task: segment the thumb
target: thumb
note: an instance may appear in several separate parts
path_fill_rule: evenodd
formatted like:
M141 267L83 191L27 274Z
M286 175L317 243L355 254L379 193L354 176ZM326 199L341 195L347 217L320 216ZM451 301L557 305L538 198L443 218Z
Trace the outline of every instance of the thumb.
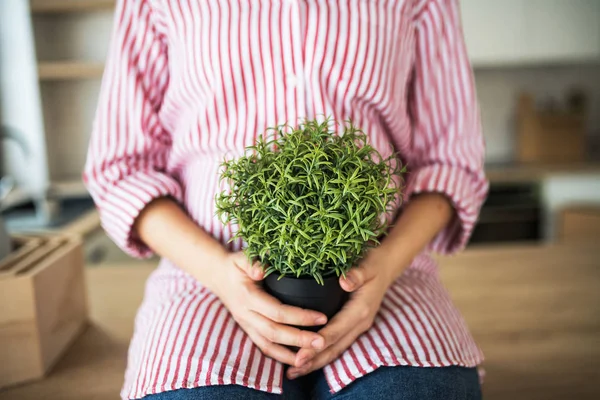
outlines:
M264 279L264 272L259 261L252 263L244 253L241 251L233 254L233 261L235 265L247 275L250 279L257 281Z
M360 266L353 268L346 273L346 277L341 276L339 282L342 289L348 292L352 292L358 290L367 280L371 279L372 271L368 266L364 265L360 265Z

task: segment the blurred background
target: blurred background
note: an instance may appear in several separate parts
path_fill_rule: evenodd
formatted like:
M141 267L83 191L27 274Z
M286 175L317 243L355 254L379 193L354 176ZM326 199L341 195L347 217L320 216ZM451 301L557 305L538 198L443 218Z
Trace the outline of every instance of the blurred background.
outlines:
M584 241L600 244L600 0L461 0L461 8L465 38L473 67L487 146L486 169L492 187L466 254L447 263L444 278L490 360L491 398L512 398L513 390L535 389L522 398L553 398L579 386L580 398L595 398L598 379L600 339L598 281L600 254L576 246ZM87 267L133 263L110 242L99 227L97 215L80 179L111 31L114 0L0 0L0 122L3 130L0 145L0 214L9 231L64 230L82 235ZM505 355L518 349L535 349L536 362ZM514 387L513 383L536 369L536 378ZM560 361L571 375L549 368ZM549 323L537 321L540 314L554 317ZM482 308L486 301L496 302L489 309ZM578 271L577 257L582 255L581 267ZM549 390L537 397L541 386ZM479 264L489 264L484 274ZM486 297L497 288L495 298ZM505 380L494 380L499 372ZM575 327L565 334L564 326Z
M600 0L462 0L461 5L465 38L474 70L487 148L486 163L492 189L471 244L551 240L576 233L572 230L599 228L600 212ZM32 0L29 8L26 0L1 2L2 24L0 78L1 121L3 132L0 173L3 177L1 210L10 229L66 225L93 207L80 180L112 25L113 0ZM589 226L572 227L572 220L580 221L584 214L590 221ZM104 250L114 256L120 254L108 248Z

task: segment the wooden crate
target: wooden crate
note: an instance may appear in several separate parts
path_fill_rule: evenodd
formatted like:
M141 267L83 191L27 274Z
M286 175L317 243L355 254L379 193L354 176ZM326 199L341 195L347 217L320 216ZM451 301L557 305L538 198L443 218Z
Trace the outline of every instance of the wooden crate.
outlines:
M0 260L0 275L9 273L13 265L29 255L40 246L41 242L39 238L26 236L19 236L15 235L11 237L13 251L7 256L1 259Z
M558 238L563 242L582 241L594 241L600 244L600 205L583 205L565 208L561 213Z
M25 244L17 248L18 255L13 254L7 258L0 273L0 353L0 388L19 383L40 378L44 376L83 329L87 319L87 306L82 245L80 239L75 237L57 236L40 236L21 242L36 243L35 247Z
M536 110L533 98L529 95L524 94L519 98L517 125L517 161L521 163L557 163L580 162L585 161L585 113L561 112L549 113Z

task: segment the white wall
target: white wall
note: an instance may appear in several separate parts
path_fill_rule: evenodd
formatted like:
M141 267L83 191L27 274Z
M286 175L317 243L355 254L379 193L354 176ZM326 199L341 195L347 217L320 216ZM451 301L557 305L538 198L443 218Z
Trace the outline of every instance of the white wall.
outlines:
M515 110L517 98L521 91L528 91L538 98L554 97L559 100L563 99L566 92L573 87L582 87L589 96L589 109L588 132L596 136L600 136L600 65L577 65L557 66L545 65L533 67L481 68L475 69L475 78L482 116L482 120L487 147L487 162L503 162L512 160L514 152L515 134Z
M474 63L479 66L501 66L536 65L552 62L566 63L600 61L600 0L460 0L463 27L469 55Z

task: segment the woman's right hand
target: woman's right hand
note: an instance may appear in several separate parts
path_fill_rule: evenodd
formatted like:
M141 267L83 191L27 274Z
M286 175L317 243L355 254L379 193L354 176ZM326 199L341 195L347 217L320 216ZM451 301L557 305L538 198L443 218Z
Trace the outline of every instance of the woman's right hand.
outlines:
M265 277L259 263L252 265L241 251L237 253L228 253L220 270L222 273L213 285L213 291L221 300L230 312L235 320L264 354L283 363L294 366L306 365L306 360L296 360L295 354L285 346L294 346L300 348L322 349L324 345L324 338L316 333L295 328L288 325L301 326L312 326L325 324L328 320L324 314L283 304L263 290L259 282Z
M223 246L191 220L178 204L168 198L161 198L153 201L141 212L134 226L134 230L148 246L180 267L217 295L252 341L268 356L286 364L298 367L302 365L308 367L305 359L295 360L295 354L284 345L320 350L324 345L324 338L316 333L301 330L287 325L302 326L322 325L326 323L326 316L317 312L284 305L263 291L259 282L265 277L259 265L252 266L243 253L230 253Z

